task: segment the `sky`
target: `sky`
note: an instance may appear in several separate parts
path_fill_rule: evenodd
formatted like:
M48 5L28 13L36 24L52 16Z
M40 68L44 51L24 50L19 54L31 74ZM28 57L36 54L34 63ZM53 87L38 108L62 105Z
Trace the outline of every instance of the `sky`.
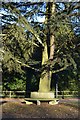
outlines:
M35 22L44 22L45 20L45 16L36 16L35 14L34 19L35 17ZM7 13L6 11L3 10L5 9L0 9L0 17L2 17L4 15L9 15L11 13ZM14 1L16 0L12 0ZM13 23L12 21L11 23Z
M35 14L34 19L35 19L35 22L44 22L45 21L45 16L36 16ZM0 17L2 17L3 16L3 14L5 15L6 14L8 15L8 13L2 9L0 9ZM60 2L61 6L60 7L64 7ZM72 21L72 24L74 22L75 25L75 20L74 21ZM15 23L12 20L11 23ZM16 0L11 0L13 1L16 2ZM17 0L18 3L20 0ZM77 28L74 29L74 32ZM25 1L29 1L29 0L25 0ZM78 20L78 23L79 23L79 20ZM10 0L8 0L9 2ZM2 25L3 25L3 22ZM80 30L80 27L79 27ZM4 1L4 0L3 1ZM6 1L7 1L7 0ZM22 0L21 0L22 1ZM24 0L23 1L24 1ZM44 9L44 8L43 8ZM75 19L76 19L76 18Z

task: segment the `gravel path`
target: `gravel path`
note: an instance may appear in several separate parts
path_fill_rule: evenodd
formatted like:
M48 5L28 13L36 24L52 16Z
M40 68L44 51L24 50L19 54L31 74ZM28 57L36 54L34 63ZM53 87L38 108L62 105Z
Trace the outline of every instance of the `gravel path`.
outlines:
M79 101L76 99L73 100L69 99L60 100L59 104L55 105L52 106L45 102L40 104L39 106L35 104L31 105L28 105L21 103L24 99L9 99L5 98L7 99L1 100L3 101L1 105L0 106L2 106L2 118L65 118L63 119L68 118L74 118L78 119L77 118L79 119L79 111L80 107L79 109L78 106L74 106L72 103L72 105L68 104L65 103L69 103L73 101L75 104L75 102L78 103L75 101Z

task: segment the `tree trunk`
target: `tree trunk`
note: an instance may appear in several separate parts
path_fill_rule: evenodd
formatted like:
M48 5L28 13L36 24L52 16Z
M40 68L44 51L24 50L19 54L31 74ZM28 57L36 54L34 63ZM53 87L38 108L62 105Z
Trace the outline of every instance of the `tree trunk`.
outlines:
M50 91L49 82L49 78L48 80L49 76L48 71L47 69L44 69L41 75L39 86L39 92L46 92ZM45 65L48 60L48 56L47 47L47 43L45 41L44 46L44 50L42 52L42 66L46 66Z
M54 55L54 37L53 32L52 34L50 28L48 25L47 36L48 34L47 38L48 38L44 43L44 48L42 52L42 67L45 66L46 63L49 59L51 63L52 60ZM45 67L41 75L39 86L39 92L49 92L50 90L51 80L52 72L50 70L50 66L46 67L48 68ZM49 22L49 21L51 17L54 13L55 9L55 7L54 3L50 3L52 2L48 3L47 2L47 6L46 10L48 14L48 16L46 16L46 20L44 21L48 22ZM49 47L47 43L47 41L49 41L50 47L50 52L48 55L48 47Z

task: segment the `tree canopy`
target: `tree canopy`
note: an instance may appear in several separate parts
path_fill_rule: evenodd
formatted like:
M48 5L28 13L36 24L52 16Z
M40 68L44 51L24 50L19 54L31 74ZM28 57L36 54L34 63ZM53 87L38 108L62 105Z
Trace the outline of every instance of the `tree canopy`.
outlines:
M42 71L50 66L50 70L53 73L58 75L58 79L62 79L63 75L65 80L66 72L70 74L68 76L67 74L67 79L73 79L72 76L74 76L78 81L79 77L79 55L80 53L79 46L80 33L79 35L80 29L80 3L75 2L71 3L55 3L55 10L54 14L51 15L51 10L48 6L48 10L46 10L47 8L47 3L40 2L38 3L33 3L29 2L25 3L24 2L18 3L11 2L6 4L3 1L1 10L6 12L2 12L2 31L5 35L3 38L4 50L3 69L4 78L6 78L4 73L7 73L7 75L12 74L14 70L15 73L23 74L21 79L23 79L23 76L25 76L24 79L25 81L26 73L28 73L29 69L31 70L35 77L35 80L39 78ZM42 59L42 52L43 50L45 45L45 41L48 36L51 36L51 34L54 34L55 42L55 48L54 55L53 59L48 59L45 64L41 67ZM50 57L50 42L48 37L47 41L48 51L48 57ZM41 17L45 21L40 21ZM48 18L47 23L46 21L46 17ZM48 4L50 7L49 3ZM37 72L37 77L36 75Z

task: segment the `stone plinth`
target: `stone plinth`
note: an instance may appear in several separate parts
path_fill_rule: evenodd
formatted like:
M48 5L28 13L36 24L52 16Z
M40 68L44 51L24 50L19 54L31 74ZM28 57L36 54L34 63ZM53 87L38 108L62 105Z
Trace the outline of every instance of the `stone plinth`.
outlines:
M31 98L44 98L42 99L47 98L52 98L50 99L54 98L54 93L52 92L31 92Z

